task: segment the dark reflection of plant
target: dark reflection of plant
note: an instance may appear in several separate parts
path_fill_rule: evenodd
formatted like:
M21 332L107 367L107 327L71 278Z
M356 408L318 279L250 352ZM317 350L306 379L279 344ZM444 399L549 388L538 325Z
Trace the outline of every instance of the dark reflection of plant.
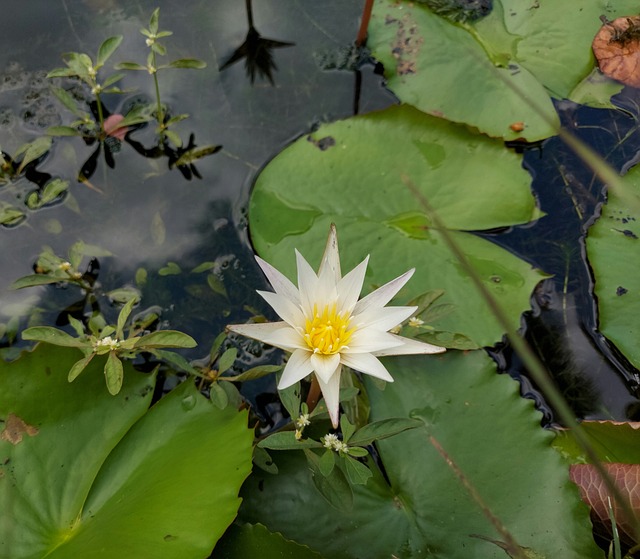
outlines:
M277 67L273 58L272 49L293 46L295 43L263 38L254 26L252 8L252 0L245 0L249 28L244 42L236 49L228 60L219 68L221 72L240 60L245 59L245 70L253 85L257 73L260 77L268 79L272 85L274 85L273 72Z

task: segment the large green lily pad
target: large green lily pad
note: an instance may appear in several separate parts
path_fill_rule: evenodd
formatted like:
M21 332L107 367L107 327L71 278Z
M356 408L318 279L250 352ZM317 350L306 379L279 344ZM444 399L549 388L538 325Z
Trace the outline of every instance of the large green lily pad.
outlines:
M78 357L77 350L43 345L12 363L0 363L0 418L4 427L0 440L0 556L15 559L55 559L144 557L185 559L206 557L235 515L239 505L238 490L250 470L252 434L246 427L246 413L217 409L196 391L192 383L183 383L147 412L156 378L138 373L128 365L122 392L113 397L104 390L101 366L92 363L74 383L67 383L67 372Z
M638 328L640 313L640 225L640 210L629 207L614 190L609 189L607 204L603 206L601 216L589 230L587 240L587 252L595 280L595 292L598 304L599 329L631 362L635 367L640 368L640 344L638 340ZM624 177L624 183L630 191L640 197L640 169L636 166Z
M330 506L315 489L302 453L271 453L281 473L277 476L255 471L243 489L245 499L239 515L248 522L263 522L269 529L322 552L326 558L436 557L450 559L504 559L503 539L430 441L430 436L442 446L491 512L498 517L521 547L528 548L532 557L574 559L600 558L603 554L593 543L588 514L568 476L568 466L551 446L553 435L540 427L540 414L534 410L532 402L519 397L519 384L506 375L496 375L494 363L482 351L449 353L436 357L412 357L385 361L396 381L381 392L369 385L373 420L412 415L423 419L426 427L415 429L377 443L389 482L377 473L364 487L354 487L355 496L352 510L338 510Z
M411 107L403 106L327 125L289 146L262 171L253 191L249 212L251 238L258 253L293 279L295 275L294 247L313 264L319 261L331 221L337 225L344 271L352 268L370 252L371 260L365 283L366 290L382 284L414 266L417 272L403 292L406 300L432 289L445 289L445 294L439 302L451 304L453 311L433 325L439 330L462 333L479 345L491 345L501 338L503 331L430 220L414 194L402 179L406 176L428 200L493 294L499 299L517 326L520 313L529 308L529 297L534 286L543 276L539 271L494 244L465 231L490 229L528 222L540 215L529 187L531 178L521 167L521 158L505 149L501 143L469 132L466 128L426 115Z
M613 3L600 0L581 3L544 1L494 0L492 14L468 26L455 24L435 14L422 3L384 0L376 3L370 27L369 45L377 59L383 63L389 86L400 99L428 113L474 126L486 134L511 140L521 138L532 141L555 135L559 124L550 96L560 99L566 98L596 67L590 44L601 24L601 14L611 18L636 13L638 4L627 0ZM523 122L524 129L511 126ZM588 98L582 90L581 98Z

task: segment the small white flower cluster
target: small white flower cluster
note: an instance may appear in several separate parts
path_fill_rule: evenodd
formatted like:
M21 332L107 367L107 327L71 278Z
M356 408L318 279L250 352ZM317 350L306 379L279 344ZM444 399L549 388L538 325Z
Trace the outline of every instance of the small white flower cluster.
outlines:
M296 440L301 440L303 431L306 426L310 425L309 413L302 413L295 421L296 428L295 435Z
M337 435L333 434L327 434L320 439L326 449L332 449L338 453L349 454L349 449L347 444L340 440Z
M120 346L120 342L116 339L115 339L110 336L107 336L103 338L95 341L93 345L94 349L97 349L101 347L108 347L112 350L118 349Z

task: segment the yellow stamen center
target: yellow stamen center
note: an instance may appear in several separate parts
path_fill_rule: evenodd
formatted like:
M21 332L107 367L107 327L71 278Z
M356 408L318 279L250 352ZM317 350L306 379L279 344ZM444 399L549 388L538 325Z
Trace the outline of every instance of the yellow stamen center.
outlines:
M355 328L348 329L351 316L346 312L342 314L338 313L335 304L330 306L326 305L322 311L320 312L315 304L312 319L306 319L305 324L304 338L309 347L316 353L327 354L334 354L339 352L346 347Z

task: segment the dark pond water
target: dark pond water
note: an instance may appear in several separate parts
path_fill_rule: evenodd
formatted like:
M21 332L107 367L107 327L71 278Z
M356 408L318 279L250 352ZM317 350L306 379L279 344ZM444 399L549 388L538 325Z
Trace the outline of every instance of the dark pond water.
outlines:
M101 153L88 183L77 181L79 171L96 148L77 138L56 138L49 154L37 166L38 171L71 182L67 195L57 203L37 210L25 209L25 199L37 186L32 175L0 184L0 204L24 209L27 217L17 226L0 228L3 250L0 271L0 344L9 357L21 346L17 332L30 324L58 324L68 308L91 310L78 289L47 286L19 291L8 290L13 281L32 272L34 262L45 245L61 256L79 239L114 254L100 257L96 306L112 321L119 308L108 294L122 287L138 289L142 308L158 312L163 326L182 330L195 337L202 349L191 352L190 358L200 357L227 323L246 321L253 309L269 314L254 289L266 287L255 265L247 233L246 209L250 188L259 170L291 140L322 123L352 115L355 97L362 113L395 103L371 65L363 65L361 74L336 69L355 37L363 1L260 0L253 8L253 23L263 39L261 53L274 63L269 77L256 70L253 81L245 69L246 58L219 70L246 41L249 25L244 1L135 2L112 0L32 0L13 6L11 16L0 19L0 149L11 156L19 146L40 136L49 125L69 124L74 118L50 93L46 72L62 65L62 52L86 52L94 57L101 42L109 36L124 35L123 43L107 65L127 59L144 63L148 52L139 29L147 26L152 9L160 6L160 27L175 33L165 40L169 60L194 56L207 62L205 70L169 70L159 73L162 98L172 114L188 113L190 117L175 128L186 144L192 134L196 145L223 145L220 151L194 162L199 179L189 170L169 169L167 157L147 157L134 149L133 142L150 147L156 142L152 125L136 130L113 156L114 168L109 168ZM634 370L597 335L588 267L583 257L581 239L602 198L602 186L576 157L553 138L538 149L526 151L525 163L535 177L533 186L548 217L534 225L487 236L555 276L536 291L533 311L523 319L529 340L538 348L581 417L638 418ZM630 113L595 111L559 104L565 122L621 170L636 156L637 142L620 140L638 124ZM108 112L117 114L135 102L154 99L153 83L146 72L129 72L121 83L131 93L103 96ZM522 372L518 360L503 347L496 356L514 376ZM244 363L267 358L256 343L244 342ZM523 390L537 399L535 389L524 379ZM211 263L205 272L191 272L205 262ZM625 103L634 110L632 96Z

